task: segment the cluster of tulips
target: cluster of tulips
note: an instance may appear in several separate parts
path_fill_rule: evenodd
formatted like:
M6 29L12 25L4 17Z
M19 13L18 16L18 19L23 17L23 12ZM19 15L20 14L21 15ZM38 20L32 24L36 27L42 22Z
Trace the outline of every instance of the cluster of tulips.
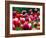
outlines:
M27 12L26 10L22 10L22 12L20 14L17 10L13 11L13 30L34 30L32 29L39 30L40 28L40 15L39 11L37 11L35 10L34 12L30 9L28 13Z

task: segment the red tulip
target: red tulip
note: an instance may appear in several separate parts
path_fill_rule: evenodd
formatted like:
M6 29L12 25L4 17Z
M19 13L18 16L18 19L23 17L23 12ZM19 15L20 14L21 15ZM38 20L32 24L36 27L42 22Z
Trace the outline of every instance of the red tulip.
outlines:
M33 14L34 20L40 19L38 17L38 13L35 13Z
M24 25L29 23L28 22L28 21L25 21Z
M19 26L20 24L20 20L18 18L14 18L16 19L13 19L13 23L15 26Z
M19 18L20 18L20 14L16 14L16 17Z
M29 28L28 24L24 24L23 29L25 30L29 30Z
M16 14L17 13L13 13L13 18L15 18Z
M20 14L20 17L23 17L23 14Z
M37 18L40 14L41 13L34 13L33 16Z
M25 22L25 18L20 18L21 23L23 24Z

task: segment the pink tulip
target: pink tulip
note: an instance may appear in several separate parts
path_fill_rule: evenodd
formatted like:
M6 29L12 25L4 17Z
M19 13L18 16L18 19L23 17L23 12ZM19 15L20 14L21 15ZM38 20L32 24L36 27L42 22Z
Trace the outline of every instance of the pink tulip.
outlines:
M13 26L13 30L15 30L15 28L16 28L14 24L13 24L12 28Z
M29 20L30 23L32 21L30 17Z
M33 15L30 15L30 18L33 22L34 18Z
M32 27L31 23L28 23L29 28L31 31Z
M29 17L27 17L26 16L25 21L29 21Z

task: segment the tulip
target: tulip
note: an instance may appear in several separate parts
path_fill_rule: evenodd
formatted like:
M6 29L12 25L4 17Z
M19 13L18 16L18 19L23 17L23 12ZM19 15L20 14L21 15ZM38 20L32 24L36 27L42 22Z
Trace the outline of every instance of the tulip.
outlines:
M33 13L34 12L29 13L32 15Z
M13 24L12 28L13 26L13 30L15 30L15 25Z
M21 23L23 24L25 22L25 18L20 18Z
M13 23L15 26L19 26L20 24L20 20L18 18L14 18L16 19L13 19Z
M26 16L25 21L29 21L29 17L27 17Z
M31 31L32 27L31 23L28 23L29 28Z
M33 15L30 15L30 18L33 22L34 18Z
M27 21L26 20L23 26L23 29L27 30L31 30L32 28L31 23L27 23L29 22Z
M23 29L25 30L29 30L29 28L28 24L24 24Z
M16 15L16 11L13 11L13 17L14 19Z
M29 17L29 22L31 22L32 21Z
M37 20L38 16L38 14L36 13L33 14L34 20Z
M37 18L39 16L37 15L39 14L35 13L32 15Z
M23 17L23 14L20 14L20 17Z
M16 14L16 17L19 18L20 18L20 14Z
M28 22L28 21L25 21L24 25L29 23Z
M32 9L29 10L29 15L33 14Z

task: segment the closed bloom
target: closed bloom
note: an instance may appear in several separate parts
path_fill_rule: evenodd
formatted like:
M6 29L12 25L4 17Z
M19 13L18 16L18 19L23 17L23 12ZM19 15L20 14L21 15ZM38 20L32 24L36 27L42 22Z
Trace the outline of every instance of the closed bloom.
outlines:
M25 22L25 18L20 18L21 23L23 24Z
M19 26L20 24L20 20L18 18L14 18L16 19L13 19L13 23L15 26Z
M13 24L12 28L13 26L13 30L15 30L15 28L16 28L14 24Z
M30 18L33 22L34 18L33 15L30 15Z
M20 14L16 14L16 17L19 18L20 18Z
M29 21L29 17L27 17L26 16L25 21Z
M13 17L14 19L16 15L16 11L13 11Z
M23 29L25 30L29 30L29 28L28 24L24 24Z

